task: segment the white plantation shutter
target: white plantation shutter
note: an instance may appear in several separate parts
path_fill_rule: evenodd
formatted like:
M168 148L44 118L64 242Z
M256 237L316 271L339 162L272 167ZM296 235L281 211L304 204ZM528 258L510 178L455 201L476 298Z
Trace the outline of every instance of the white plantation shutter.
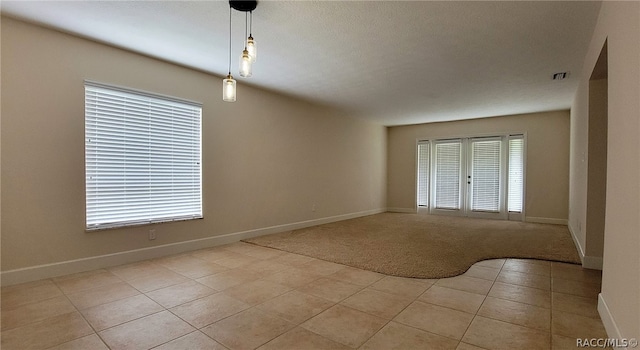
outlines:
M522 135L515 135L509 137L509 159L508 182L508 212L522 212L523 198L524 168L524 140Z
M439 142L435 144L435 208L440 209L460 209L460 192L461 158L461 140L454 140L456 141Z
M500 212L500 197L501 147L502 141L498 139L490 140L472 140L471 143L471 164L472 168L471 179L471 210L475 211L496 212Z
M418 180L418 206L428 207L429 198L429 194L428 190L429 186L429 142L428 141L424 142L418 142L418 175L417 173Z
M114 87L87 81L85 85L85 159L86 181L86 226L88 230L157 222L202 218L201 179L201 105L193 102Z

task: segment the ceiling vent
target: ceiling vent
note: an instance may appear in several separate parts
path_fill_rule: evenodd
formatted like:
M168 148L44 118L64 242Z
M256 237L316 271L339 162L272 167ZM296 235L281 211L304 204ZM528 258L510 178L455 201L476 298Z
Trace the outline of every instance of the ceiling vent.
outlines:
M569 74L567 73L569 72L561 72L553 74L553 80L563 80L567 78Z

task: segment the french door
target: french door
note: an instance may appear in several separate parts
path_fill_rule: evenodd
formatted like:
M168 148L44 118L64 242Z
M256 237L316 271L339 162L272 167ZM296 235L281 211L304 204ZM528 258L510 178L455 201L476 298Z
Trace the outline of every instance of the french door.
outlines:
M469 148L470 156L468 161L467 190L468 192L466 204L466 211L468 216L502 219L507 219L507 214L505 207L505 167L506 159L504 159L505 152L502 151L503 140L499 137L495 138L475 138L469 140Z
M500 219L519 219L519 214L522 210L523 167L522 142L522 135L506 136L465 138L418 142L418 191L417 202L419 211L424 211L428 208L429 213ZM518 211L510 213L511 209Z

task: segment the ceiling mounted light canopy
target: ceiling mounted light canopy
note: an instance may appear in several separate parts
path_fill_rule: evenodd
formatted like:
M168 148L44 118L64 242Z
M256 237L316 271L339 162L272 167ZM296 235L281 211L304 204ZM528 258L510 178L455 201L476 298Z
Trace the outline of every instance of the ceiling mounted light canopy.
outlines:
M234 1L230 0L229 3L231 8L241 12L250 12L254 10L257 6L257 1L250 1L238 0Z
M256 43L251 33L252 25L252 12L257 6L257 1L230 1L229 2L230 7L229 28L229 71L227 76L223 81L223 100L229 102L235 102L236 98L236 83L231 74L231 8L241 12L245 12L245 30L244 49L240 57L239 72L240 76L247 78L252 76L252 64L256 61L257 50ZM247 37L247 25L251 28Z

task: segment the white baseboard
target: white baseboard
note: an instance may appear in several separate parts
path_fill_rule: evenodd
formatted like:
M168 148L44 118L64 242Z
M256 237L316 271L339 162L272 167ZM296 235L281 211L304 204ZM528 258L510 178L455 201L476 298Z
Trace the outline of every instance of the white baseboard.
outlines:
M416 209L414 208L399 208L389 207L391 208L386 208L386 212L405 213L416 213Z
M603 270L603 258L601 257L589 256L585 254L585 251L577 237L572 226L568 224L568 228L575 245L578 249L579 256L583 267L588 269Z
M603 268L603 258L601 257L589 256L585 256L582 260L582 265L584 268L598 270L602 270Z
M612 315L602 294L603 293L599 293L598 298L598 304L597 309L603 324L607 333L608 338L619 339L624 339ZM618 348L621 349L627 349L625 348Z
M568 220L566 219L551 218L539 217L534 217L528 216L526 217L525 218L525 222L537 223L548 224L563 225L567 226L568 224Z
M584 264L584 259L585 255L584 250L574 231L573 227L570 225L568 225L568 228L575 245L578 249L579 256L582 263Z
M72 260L23 268L0 272L0 279L3 286L27 282L97 269L120 265L150 259L236 242L241 240L269 234L287 231L334 222L386 212L386 208L382 208L316 219L227 234L152 247Z

